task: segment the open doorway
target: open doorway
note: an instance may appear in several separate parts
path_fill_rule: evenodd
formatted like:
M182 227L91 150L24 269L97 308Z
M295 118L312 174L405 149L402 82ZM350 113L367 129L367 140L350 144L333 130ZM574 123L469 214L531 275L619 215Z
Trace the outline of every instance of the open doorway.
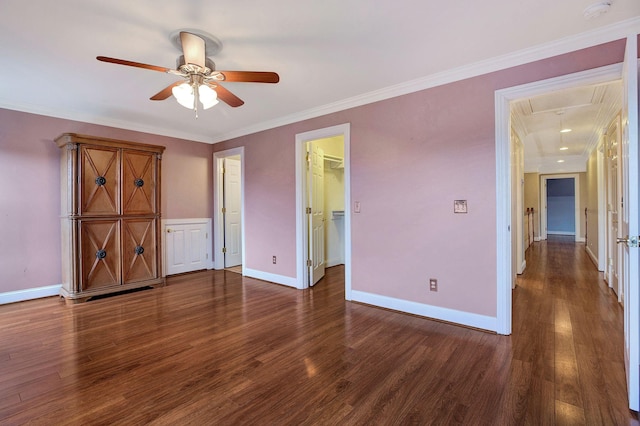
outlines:
M350 139L350 124L344 124L296 135L296 158L297 254L297 287L302 289L315 285L322 277L326 268L344 263L345 275L345 298L350 301L351 281L350 200L350 169L349 165Z
M511 148L510 144L511 114L510 106L513 101L571 87L609 83L613 81L622 81L621 88L622 102L617 105L621 110L621 121L628 131L622 131L622 154L619 164L623 170L618 184L622 187L621 211L623 216L619 223L624 229L617 243L623 246L622 277L625 299L624 307L625 367L628 386L629 408L638 411L639 373L638 328L639 306L638 287L630 283L638 283L638 251L633 249L637 248L638 222L638 193L637 189L638 169L638 92L637 41L635 35L626 39L624 64L618 64L543 81L496 91L496 153L497 173L496 177L497 213L497 271L498 279L496 331L501 334L510 334L512 326L511 253L511 236L513 220L511 213L512 198L511 177Z
M511 136L513 127L522 125L516 121L512 121L511 103L520 100L562 90L609 83L620 79L622 68L620 64L595 69L506 89L496 91L496 162L497 166L496 183L497 237L497 271L498 287L497 294L496 331L500 334L511 334L512 326L511 322L512 316L513 251L512 230L516 229L516 223L512 211L512 192L513 184L512 171L513 153L511 143ZM541 169L540 173L547 172Z
M580 197L580 173L565 174L549 174L540 176L540 204L542 209L540 217L541 222L540 231L540 239L545 240L548 235L571 235L576 242L584 242L584 226L581 213L582 201Z
M244 149L242 147L214 153L214 269L228 269L234 272L242 273L242 267L244 263L244 217L243 213L244 207L243 168Z
M307 225L307 255L308 263L307 284L312 287L324 277L326 268L344 264L344 138L341 134L333 137L307 141L305 145L307 163L305 176Z

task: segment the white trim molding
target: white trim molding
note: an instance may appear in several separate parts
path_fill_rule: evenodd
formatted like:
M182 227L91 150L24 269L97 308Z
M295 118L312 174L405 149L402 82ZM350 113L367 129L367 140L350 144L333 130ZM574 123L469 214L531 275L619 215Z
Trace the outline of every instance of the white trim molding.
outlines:
M352 290L352 301L402 312L448 322L455 325L461 325L496 332L497 328L496 318L488 316L439 307L426 304L399 299L356 290Z
M58 284L59 285L53 285L35 288L0 293L0 305L24 301L53 296L59 296L62 285Z
M281 275L265 272L243 267L243 276L257 279L294 288L298 288L298 280L294 277L289 277Z
M350 122L338 125L314 130L295 135L295 160L296 198L296 272L297 282L296 287L300 289L308 288L306 268L306 253L307 241L305 208L306 204L306 190L303 185L306 160L305 159L305 144L310 141L338 136L343 136L344 148L344 201L345 205L344 228L345 299L351 301L351 221L350 146Z
M496 332L500 334L509 335L512 329L512 304L511 255L512 251L510 230L511 218L511 179L510 106L511 102L519 99L536 96L555 91L586 85L599 84L620 79L622 74L622 64L612 65L536 82L495 91L496 185L496 234L497 316ZM533 239L538 242L543 236Z
M213 137L211 144L282 126L368 104L470 78L544 59L605 43L625 38L630 33L640 32L640 17L635 17L611 25L514 52L437 73L377 90L329 104L303 111L273 120L263 122Z
M547 234L554 235L573 235L575 242L583 242L586 240L580 235L583 234L582 225L581 205L582 201L580 197L580 175L577 173L560 173L556 174L540 174L540 205L545 207L540 209L541 230L540 228L541 235L546 239ZM554 231L547 231L548 212L547 207L547 179L574 179L574 232Z
M596 257L588 245L586 248L586 251L588 255L592 261L597 267L599 263L597 256Z
M213 238L213 259L212 268L217 270L224 269L224 258L222 251L224 244L224 216L222 212L223 198L223 190L222 165L225 158L239 156L241 167L241 235L242 257L242 266L246 265L245 258L246 246L245 239L245 175L244 152L244 146L216 152L213 155L213 185L214 189L213 198L214 209L213 226L214 233Z

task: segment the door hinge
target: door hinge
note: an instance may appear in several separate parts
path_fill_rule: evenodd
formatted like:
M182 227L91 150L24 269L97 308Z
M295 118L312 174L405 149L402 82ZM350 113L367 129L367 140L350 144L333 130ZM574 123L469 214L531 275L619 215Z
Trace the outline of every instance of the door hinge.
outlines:
M223 214L226 213L226 209L224 206L221 210Z
M307 207L306 210L306 214L311 214L312 212L312 211L311 207Z
M208 253L206 253L206 259L208 259Z
M312 266L312 262L309 258L306 263L307 267L311 267Z
M208 233L205 233L205 239L208 239Z
M227 248L225 247L222 248L222 253L226 253L227 252Z

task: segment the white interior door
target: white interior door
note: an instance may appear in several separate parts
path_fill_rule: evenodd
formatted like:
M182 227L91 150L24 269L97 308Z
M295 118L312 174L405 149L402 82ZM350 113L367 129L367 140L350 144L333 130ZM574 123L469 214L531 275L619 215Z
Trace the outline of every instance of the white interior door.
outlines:
M309 286L315 285L325 274L325 232L324 197L324 151L311 141L308 145L308 177L307 181L308 191L308 204L307 209L309 236L308 240L309 242L308 248Z
M224 254L224 267L231 267L241 265L242 261L241 195L241 163L239 159L226 158L224 161L224 185L223 194L224 216L224 246L227 250Z
M607 187L607 261L605 277L608 281L609 285L616 293L621 303L623 293L622 282L619 278L619 272L621 265L621 257L619 254L622 250L621 246L617 244L617 240L620 236L618 226L619 217L618 212L621 205L621 197L619 184L619 171L618 163L621 157L620 153L619 132L619 117L617 117L607 131L606 141Z
M627 38L623 71L623 105L621 117L622 151L621 171L622 175L621 183L623 205L619 215L620 219L619 224L624 240L622 254L623 267L621 271L623 280L624 306L625 363L629 396L629 408L637 412L640 406L640 360L639 333L640 321L639 308L640 302L639 283L639 259L638 236L640 232L639 228L638 165L639 161L638 152L638 78L637 37L634 35Z

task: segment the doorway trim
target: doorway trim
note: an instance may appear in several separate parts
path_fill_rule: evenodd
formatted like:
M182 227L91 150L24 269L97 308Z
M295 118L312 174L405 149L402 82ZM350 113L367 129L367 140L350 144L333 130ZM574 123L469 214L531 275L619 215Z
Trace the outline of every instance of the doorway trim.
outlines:
M540 239L545 241L548 237L547 226L548 221L547 190L547 179L574 179L574 242L584 242L584 238L579 237L582 233L580 208L581 204L579 178L579 173L559 173L557 174L540 175L540 201L541 205L544 205L544 214L540 214L540 219L541 223L540 230Z
M305 210L307 196L305 183L306 179L305 166L306 160L305 156L306 152L305 147L306 143L314 140L339 136L343 136L344 146L344 196L345 214L344 219L345 229L344 251L345 269L345 300L351 300L351 206L350 182L351 178L350 165L350 123L338 125L295 134L296 194L296 288L303 289L309 287L306 278L306 254L307 240Z
M213 216L213 269L224 269L224 257L222 251L224 244L224 220L221 206L223 202L223 182L221 178L221 172L225 158L230 157L239 156L241 167L241 179L243 183L241 186L241 229L242 259L243 271L245 266L245 232L244 213L245 199L244 184L245 180L244 147L239 147L213 153L213 161L214 197L213 204L214 211Z
M620 79L622 74L622 64L614 64L607 66L503 89L495 91L496 185L496 239L497 302L496 311L496 333L506 335L510 335L512 331L512 297L511 278L512 274L511 215L511 184L510 103L518 99L540 95L554 91L586 85L603 83Z

